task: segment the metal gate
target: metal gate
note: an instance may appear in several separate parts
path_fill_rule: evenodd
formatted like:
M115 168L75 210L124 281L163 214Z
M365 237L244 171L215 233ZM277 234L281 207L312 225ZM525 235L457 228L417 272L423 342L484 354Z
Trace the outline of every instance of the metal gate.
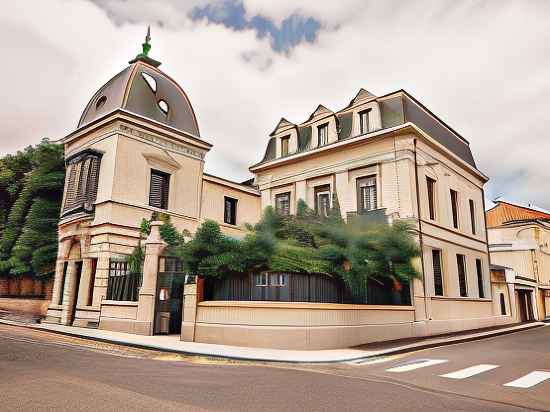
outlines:
M158 273L155 312L155 323L154 334L178 334L181 332L183 293L185 278L185 274L182 270L181 264L177 258L162 257L160 266L164 270Z

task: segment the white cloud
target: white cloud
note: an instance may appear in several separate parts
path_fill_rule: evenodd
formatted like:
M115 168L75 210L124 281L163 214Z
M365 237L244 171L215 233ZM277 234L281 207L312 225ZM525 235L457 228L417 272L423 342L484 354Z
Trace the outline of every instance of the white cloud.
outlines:
M41 137L59 138L74 128L85 105L96 89L125 66L127 61L138 52L145 32L145 21L153 23L152 56L164 62L161 68L177 80L188 93L196 111L202 136L215 146L206 161L207 171L230 178L247 178L247 166L260 159L264 152L268 134L281 116L300 123L321 103L335 110L344 106L362 86L379 95L404 87L469 140L480 169L492 178L487 190L489 198L500 195L549 208L547 155L550 151L550 139L545 127L550 96L550 79L547 74L550 61L550 2L412 2L368 2L345 0L326 2L321 10L318 2L294 1L262 2L247 0L248 13L265 15L279 22L293 12L314 16L324 24L315 44L302 43L287 56L272 52L268 38L258 39L253 31L237 31L203 21L193 22L187 18L190 5L201 3L163 2L135 2L102 1L103 10L88 1L53 0L49 2L13 2L5 4L0 20L5 33L3 44L4 63L0 68L3 89L0 116L3 135L1 151L8 152L39 141ZM158 19L164 22L163 29L154 24Z

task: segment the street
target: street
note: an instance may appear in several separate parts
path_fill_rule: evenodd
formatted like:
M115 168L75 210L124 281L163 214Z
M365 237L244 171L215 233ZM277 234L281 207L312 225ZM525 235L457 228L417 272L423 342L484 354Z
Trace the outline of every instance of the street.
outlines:
M503 386L534 371L550 371L550 355L547 350L550 337L550 328L546 327L484 340L427 350L375 360L333 364L306 365L264 364L185 356L125 347L0 324L0 400L3 410L14 411L49 410L63 411L210 410L288 411L349 410L392 411L440 410L485 411L550 410L550 379L526 388ZM492 365L468 370L450 378L439 376L478 365ZM540 381L545 375L539 375L534 377ZM528 384L533 384L533 378L527 378Z

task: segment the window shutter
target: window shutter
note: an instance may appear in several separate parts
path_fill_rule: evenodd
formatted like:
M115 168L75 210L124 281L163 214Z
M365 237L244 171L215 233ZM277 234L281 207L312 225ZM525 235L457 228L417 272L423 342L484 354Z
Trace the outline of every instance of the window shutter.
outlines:
M479 298L483 298L485 297L484 288L482 265L481 259L476 259L476 263L477 275L478 284Z
M441 258L441 250L432 250L433 265L434 283L434 289L435 295L439 296L443 296L443 281L442 277Z
M460 254L457 254L457 263L459 283L460 295L462 297L467 297L467 282L466 277L465 260L465 256Z
M68 166L67 176L68 182L67 182L65 199L64 212L72 208L74 202L75 194L76 167L77 165L73 164Z
M154 207L163 209L167 209L168 205L169 185L169 175L158 171L152 170L151 173L150 189L149 198L149 205Z

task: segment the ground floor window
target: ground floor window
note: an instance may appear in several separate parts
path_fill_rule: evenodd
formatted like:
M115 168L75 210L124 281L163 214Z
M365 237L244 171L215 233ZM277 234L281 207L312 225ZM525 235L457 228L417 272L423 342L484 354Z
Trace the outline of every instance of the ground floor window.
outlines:
M460 297L468 297L467 288L467 282L466 267L465 256L461 254L456 254L457 261L458 277L459 283Z
M501 313L502 315L506 315L506 309L505 298L504 293L500 293L500 301Z

